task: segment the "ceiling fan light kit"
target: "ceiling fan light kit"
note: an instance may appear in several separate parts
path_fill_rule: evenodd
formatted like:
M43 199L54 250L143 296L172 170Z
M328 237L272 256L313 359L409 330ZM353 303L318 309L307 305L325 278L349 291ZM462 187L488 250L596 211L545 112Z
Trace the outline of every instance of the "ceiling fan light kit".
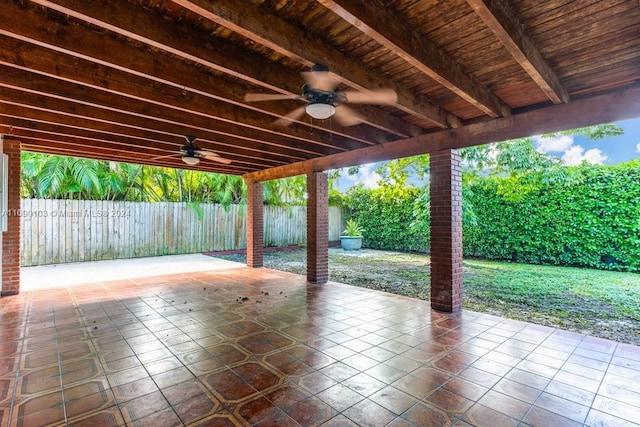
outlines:
M197 157L185 155L186 156L182 156L182 161L186 164L192 166L194 166L200 163L200 159Z
M306 106L306 113L313 118L321 120L329 118L335 114L336 108L332 104L318 103L311 103Z
M245 102L274 101L288 99L302 100L308 102L306 106L295 109L275 122L278 125L287 126L301 118L305 113L315 119L322 120L334 117L338 124L344 126L351 126L364 123L367 119L342 104L359 104L390 105L397 103L397 95L394 90L389 88L368 90L360 90L343 92L339 90L339 79L330 73L328 67L317 63L310 71L301 73L306 82L302 87L301 95L266 94L262 93L252 93L245 96Z
M185 138L187 140L187 144L181 147L178 153L165 156L158 156L151 159L154 160L179 156L184 163L190 166L195 166L199 164L202 159L223 164L228 164L232 163L232 160L223 157L214 152L199 147L195 145L196 137L188 134Z

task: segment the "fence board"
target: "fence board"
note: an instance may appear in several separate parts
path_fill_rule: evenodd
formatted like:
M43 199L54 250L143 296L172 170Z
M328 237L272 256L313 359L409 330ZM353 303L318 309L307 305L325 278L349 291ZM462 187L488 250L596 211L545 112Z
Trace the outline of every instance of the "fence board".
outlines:
M153 203L65 200L22 199L22 265L27 266L123 258L244 249L246 245L246 207L241 205L224 206L209 204L201 205L201 216L187 203ZM282 207L264 206L265 246L305 245L306 240L306 208L302 206ZM329 240L338 240L344 225L340 208L331 207L329 213Z

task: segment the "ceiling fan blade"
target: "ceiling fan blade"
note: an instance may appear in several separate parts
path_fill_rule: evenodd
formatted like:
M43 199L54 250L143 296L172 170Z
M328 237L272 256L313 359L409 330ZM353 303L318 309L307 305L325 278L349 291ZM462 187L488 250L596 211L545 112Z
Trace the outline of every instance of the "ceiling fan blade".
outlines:
M341 106L336 107L336 111L334 115L335 120L342 126L346 127L355 125L363 123L366 120L364 116L349 108L344 105L339 105Z
M298 95L275 94L257 93L249 93L245 95L244 100L246 102L252 102L269 101L280 100L297 99L301 97Z
M224 164L230 164L232 161L229 159L222 157L216 153L210 151L206 151L201 149L198 153L199 156L204 158L208 160Z
M385 89L357 91L348 91L342 92L348 103L368 104L387 105L391 105L397 103L397 93L392 89L387 88Z
M153 161L168 158L180 156L182 156L182 154L180 153L174 153L174 154L159 156L154 157L149 160Z
M275 121L275 124L279 126L286 126L290 125L293 121L297 120L304 115L305 111L305 107L303 106L292 111L286 115L279 119Z
M333 92L336 88L339 82L336 77L332 76L329 72L323 71L313 71L311 72L303 72L301 73L303 77L306 81L312 88L317 90L329 92Z

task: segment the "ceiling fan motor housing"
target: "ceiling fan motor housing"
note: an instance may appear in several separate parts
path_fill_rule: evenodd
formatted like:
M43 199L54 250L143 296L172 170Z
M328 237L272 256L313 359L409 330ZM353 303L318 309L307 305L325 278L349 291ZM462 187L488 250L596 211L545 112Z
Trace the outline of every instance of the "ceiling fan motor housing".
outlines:
M181 151L183 152L185 157L195 157L197 156L197 152L201 149L192 144L188 144L181 147Z
M302 94L305 99L311 104L319 103L322 104L331 104L333 105L335 101L339 101L338 96L335 90L330 92L328 91L318 90L313 88L306 82L302 87Z

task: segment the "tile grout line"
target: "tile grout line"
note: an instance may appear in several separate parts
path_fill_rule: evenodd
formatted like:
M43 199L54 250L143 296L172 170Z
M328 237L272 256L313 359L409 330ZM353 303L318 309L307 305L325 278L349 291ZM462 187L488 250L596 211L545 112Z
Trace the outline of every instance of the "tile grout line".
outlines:
M587 426L586 422L589 418L589 416L594 410L593 405L595 401L600 393L600 389L602 388L607 375L611 367L611 362L615 354L616 350L620 343L616 342L613 350L609 358L606 369L603 374L602 380L599 381L599 385L589 406L589 410L587 412L585 419L584 425ZM619 418L623 419L622 417Z
M23 328L23 333L21 337L21 344L20 349L18 353L18 357L17 361L18 363L14 378L15 378L15 383L13 389L13 393L11 397L11 400L9 412L9 423L11 423L13 416L14 407L17 393L19 379L21 370L20 365L22 360L22 356L25 344L24 342L26 338L27 333L26 331L28 323L25 318ZM28 292L28 300L27 302L28 312L27 319L31 313L33 300L33 292Z
M14 375L14 379L13 392L11 396L10 404L9 409L9 416L8 420L10 424L13 417L13 413L18 386L18 381L20 374L21 369L20 364L22 358L22 354L24 347L24 339L25 341L27 323L25 319L23 328L23 332L20 342L21 340L20 348L18 352L17 364L16 371ZM31 303L31 297L28 304L30 309Z
M562 370L565 365L567 364L569 359L573 356L580 345L589 335L581 334L582 338L573 347L569 355L556 370L554 374L550 379L549 383L547 384L533 403L532 407L538 402L549 386L555 379ZM584 420L579 423L586 427L586 421L591 408L589 405L589 410L585 416ZM570 384L568 384L561 381L557 381L561 384L564 384L571 387L580 388ZM541 346L543 342L547 340L552 334L544 340L537 348ZM583 404L571 401L570 402L583 406ZM557 394L549 393L555 396L565 399L561 396L557 396ZM576 420L567 417L566 418L572 421ZM598 393L594 393L594 401L597 394ZM548 411L548 409L541 407L539 407ZM556 414L563 417L564 417L562 414Z
M116 399L114 394L110 383L109 384L108 376L104 368L104 365L98 354L98 347L94 339L94 336L89 332L87 335L92 345L93 349L96 353L96 358L100 365L100 369L106 381L109 391L113 397L114 401L114 405L118 410L124 420L120 406ZM77 294L73 290L71 287L72 299L74 303L74 308L78 311L78 315L82 321L83 329L91 326L86 323L85 315L80 311L82 304L78 300ZM101 309L107 317L109 317L106 311L102 308L102 304L100 304ZM109 322L111 323L111 319L109 318ZM65 410L66 408L66 401L65 403ZM122 336L119 331L117 332ZM102 287L104 285L99 285Z

